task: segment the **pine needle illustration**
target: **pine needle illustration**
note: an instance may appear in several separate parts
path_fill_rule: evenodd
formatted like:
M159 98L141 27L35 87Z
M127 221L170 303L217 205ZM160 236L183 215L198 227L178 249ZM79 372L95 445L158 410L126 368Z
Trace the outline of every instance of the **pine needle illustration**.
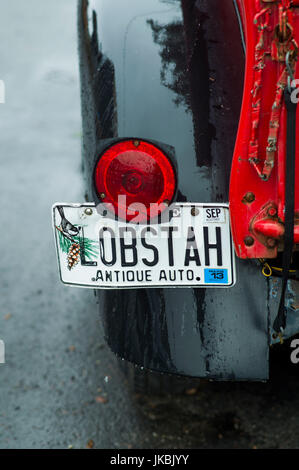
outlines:
M67 258L68 268L70 270L78 264L81 254L84 253L85 259L92 260L96 258L98 254L98 248L96 242L88 238L84 238L76 236L70 238L65 235L61 227L55 226L58 231L59 239L59 244L62 252L67 254Z
M68 254L68 269L70 270L78 264L80 255L80 245L76 243L73 243L70 248Z

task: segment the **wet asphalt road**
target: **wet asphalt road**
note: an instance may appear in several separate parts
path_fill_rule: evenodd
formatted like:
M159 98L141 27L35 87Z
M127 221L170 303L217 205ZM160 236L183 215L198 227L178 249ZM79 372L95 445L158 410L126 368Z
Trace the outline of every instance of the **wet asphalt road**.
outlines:
M0 78L6 82L6 105L0 105L1 191L1 256L0 337L6 343L6 365L0 365L0 448L111 448L256 448L299 447L299 366L290 366L288 346L283 355L274 353L270 384L217 384L203 382L198 389L176 398L142 398L130 394L113 355L105 345L95 298L92 291L68 288L59 284L50 218L50 206L57 201L84 201L80 170L80 116L77 61L76 56L76 0L11 0L2 5L0 17Z

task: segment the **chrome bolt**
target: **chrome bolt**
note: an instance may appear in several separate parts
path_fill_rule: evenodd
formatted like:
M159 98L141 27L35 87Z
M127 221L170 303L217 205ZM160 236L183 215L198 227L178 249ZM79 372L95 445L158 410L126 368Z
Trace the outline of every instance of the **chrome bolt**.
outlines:
M85 213L87 216L91 216L93 213L92 209L91 208L87 208L85 209Z
M101 193L100 196L101 199L105 199L106 196L105 193Z

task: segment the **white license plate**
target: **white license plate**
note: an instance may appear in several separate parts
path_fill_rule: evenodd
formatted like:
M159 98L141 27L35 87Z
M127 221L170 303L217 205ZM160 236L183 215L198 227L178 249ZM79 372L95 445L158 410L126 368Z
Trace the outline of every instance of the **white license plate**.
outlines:
M236 282L234 253L230 231L228 204L179 203L171 206L171 210L164 214L159 223L137 225L115 220L103 209L96 208L94 204L56 204L53 208L53 222L61 281L66 284L84 287L99 288L187 287L232 287Z

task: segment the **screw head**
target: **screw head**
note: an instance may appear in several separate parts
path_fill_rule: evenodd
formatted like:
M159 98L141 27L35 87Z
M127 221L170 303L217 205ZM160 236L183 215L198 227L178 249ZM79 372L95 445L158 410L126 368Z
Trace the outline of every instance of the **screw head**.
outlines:
M242 202L245 203L252 203L255 199L255 194L251 192L247 192L243 198Z
M270 207L267 212L269 216L273 217L277 215L277 209L274 207Z
M197 216L199 213L199 209L194 207L192 207L191 211L191 215L193 216Z
M134 146L137 147L138 147L140 143L138 140L134 140L136 141L133 141Z
M276 246L277 242L275 239L269 237L266 242L267 247L270 248L274 248Z
M254 244L254 240L252 236L246 236L244 239L244 241L245 245L249 247L253 245Z
M106 196L105 193L101 193L100 196L101 199L105 199Z
M89 216L90 216L94 213L93 212L91 208L86 208L85 210L85 214Z

